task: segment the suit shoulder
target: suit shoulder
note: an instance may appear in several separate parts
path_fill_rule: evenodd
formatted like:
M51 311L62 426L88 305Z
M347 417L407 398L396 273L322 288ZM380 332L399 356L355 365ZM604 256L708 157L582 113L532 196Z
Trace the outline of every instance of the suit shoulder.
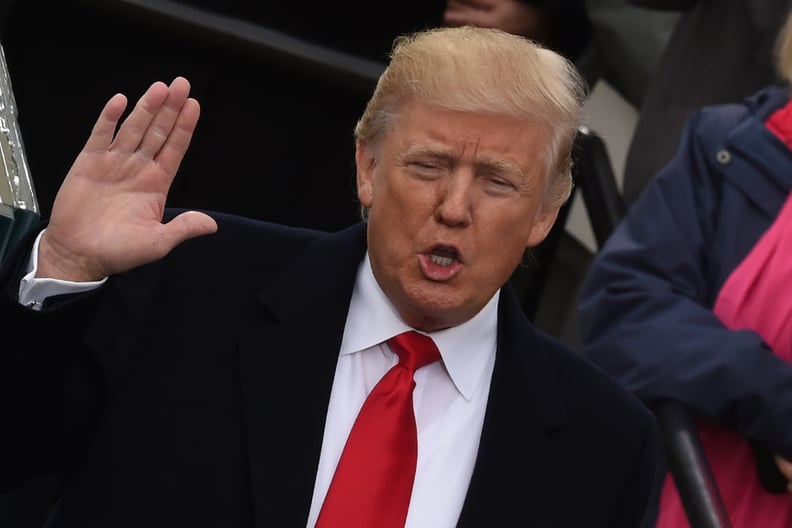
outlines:
M177 247L168 258L175 265L183 265L185 260L201 260L202 266L221 268L225 266L265 266L274 260L283 261L291 260L303 252L307 246L328 233L311 229L286 226L224 213L205 211L218 223L218 229L216 233L189 240ZM169 214L174 215L180 211L170 209Z
M622 410L629 415L649 417L649 411L631 394L618 384L616 380L589 360L558 340L535 327L525 316L511 288L503 288L499 313L500 337L505 355L504 362L515 369L514 378L516 384L517 376L524 376L529 383L537 385L535 390L545 394L552 394L567 414L580 414L583 422L587 421L604 409Z
M564 389L562 393L567 409L582 416L594 417L602 413L609 414L613 413L620 414L625 418L642 422L653 420L651 413L645 405L617 382L614 378L588 359L555 339L539 332L539 340L554 367L556 380Z

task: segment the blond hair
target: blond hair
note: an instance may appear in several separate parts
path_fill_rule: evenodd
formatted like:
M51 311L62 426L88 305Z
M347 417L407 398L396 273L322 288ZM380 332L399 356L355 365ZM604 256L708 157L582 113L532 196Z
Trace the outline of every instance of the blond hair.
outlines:
M780 30L776 42L775 50L776 54L776 70L783 79L788 82L792 82L792 12L789 13L784 24Z
M438 28L398 38L394 44L389 65L380 77L376 89L355 129L355 138L375 146L392 125L402 103L411 99L429 105L453 110L506 115L524 119L527 126L538 126L544 128L548 137L546 154L544 158L546 181L543 205L546 210L558 207L568 198L572 188L571 167L571 153L573 141L582 117L582 104L585 94L583 82L572 64L560 55L524 38L500 30L470 27Z

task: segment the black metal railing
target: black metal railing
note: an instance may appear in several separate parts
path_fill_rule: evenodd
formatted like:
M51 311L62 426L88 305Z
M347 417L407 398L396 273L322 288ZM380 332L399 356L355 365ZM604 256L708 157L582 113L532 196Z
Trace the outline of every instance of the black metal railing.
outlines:
M382 63L339 51L295 37L280 31L218 13L168 0L80 0L80 2L101 9L115 12L125 17L133 17L145 24L165 27L221 48L254 57L266 62L282 65L312 76L344 85L351 89L367 94L371 93L385 65Z
M666 460L692 528L730 528L731 524L704 451L692 414L684 404L676 401L648 402L657 419L661 434L661 440ZM626 208L618 189L604 143L600 137L583 127L578 134L576 145L576 187L580 189L597 243L600 249L623 216Z

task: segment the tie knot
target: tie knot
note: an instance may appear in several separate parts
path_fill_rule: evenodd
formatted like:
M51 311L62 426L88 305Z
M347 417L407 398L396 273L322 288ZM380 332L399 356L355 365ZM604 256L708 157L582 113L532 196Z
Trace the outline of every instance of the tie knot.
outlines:
M395 336L388 341L391 348L399 357L399 365L412 371L416 370L440 359L440 354L438 349L433 340L429 337L414 331L409 331Z

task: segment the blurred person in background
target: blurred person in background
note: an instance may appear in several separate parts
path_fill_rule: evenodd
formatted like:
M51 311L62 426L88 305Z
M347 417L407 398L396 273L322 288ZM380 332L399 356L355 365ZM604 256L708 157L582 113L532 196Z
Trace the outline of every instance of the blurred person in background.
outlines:
M792 271L792 105L790 87L792 76L792 17L788 17L777 44L776 63L781 79L739 103L705 107L688 121L679 150L648 186L595 259L584 286L579 304L585 356L603 368L645 403L674 399L686 404L697 417L702 443L733 525L738 528L780 528L792 525L791 465L792 453ZM672 477L666 476L659 504L658 528L677 528L689 525Z

